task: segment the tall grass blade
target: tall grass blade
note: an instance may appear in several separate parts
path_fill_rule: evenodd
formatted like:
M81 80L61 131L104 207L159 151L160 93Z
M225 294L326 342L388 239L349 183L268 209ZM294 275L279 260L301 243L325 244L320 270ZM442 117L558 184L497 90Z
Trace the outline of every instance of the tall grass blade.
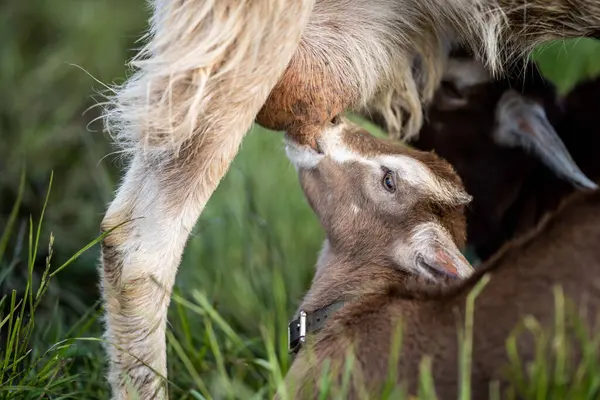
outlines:
M459 367L460 385L459 398L462 400L469 400L471 397L471 366L473 342L473 334L475 301L481 292L491 279L489 274L485 274L471 291L467 297L465 314L465 324L464 331L459 336L459 347L460 351L459 358Z

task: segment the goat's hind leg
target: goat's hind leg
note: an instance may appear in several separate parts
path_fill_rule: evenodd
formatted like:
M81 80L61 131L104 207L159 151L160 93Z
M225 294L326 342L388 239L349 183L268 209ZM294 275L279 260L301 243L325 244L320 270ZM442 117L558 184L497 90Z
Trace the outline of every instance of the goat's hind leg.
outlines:
M136 155L114 200L111 204L102 223L102 231L114 230L104 239L102 247L102 284L106 313L106 347L110 361L109 380L116 398L122 399L135 392L142 398L160 398L166 396L166 386L159 375L166 377L166 353L165 340L166 314L177 268L188 233L194 224L199 204L177 203L186 197L183 183L168 177L160 167L144 160L142 155Z
M167 398L166 377L166 349L165 336L167 311L178 266L188 237L200 213L235 154L243 134L223 136L218 146L210 146L210 137L207 144L198 144L176 157L167 153L163 159L147 158L140 151L135 155L123 182L102 223L102 231L112 230L102 243L102 284L106 313L106 347L110 361L109 380L113 389L113 396L118 399L136 398L134 393L143 398Z
M109 380L113 390L113 398L167 398L167 389L162 378L167 376L165 335L167 311L178 265L190 231L238 150L241 141L296 49L313 5L311 0L212 1L200 0L157 0L152 23L152 35L136 74L119 90L107 115L108 127L116 127L118 136L134 153L129 169L102 223L104 232L113 229L102 243L102 286L106 312L106 346L109 357Z

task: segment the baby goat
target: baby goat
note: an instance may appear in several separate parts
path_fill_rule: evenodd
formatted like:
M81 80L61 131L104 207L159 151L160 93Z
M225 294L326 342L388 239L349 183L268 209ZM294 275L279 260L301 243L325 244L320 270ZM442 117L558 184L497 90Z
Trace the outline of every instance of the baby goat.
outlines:
M364 108L380 110L394 135L412 136L418 131L422 118L421 103L428 101L437 85L444 62L446 44L457 38L467 42L498 71L509 56L524 54L536 44L560 37L598 36L600 21L600 0L151 0L152 15L146 44L132 62L136 70L123 86L116 89L105 112L107 127L120 145L120 151L131 155L128 170L102 222L102 231L108 233L102 244L102 288L106 312L106 342L110 360L109 378L115 398L130 398L134 392L143 398L167 397L163 378L167 376L165 335L167 311L176 274L187 239L202 210L228 168L253 120L273 129L285 129L307 141L344 108Z
M568 191L558 196L558 200L576 188L593 189L598 187L579 168L576 163L584 162L589 170L590 161L595 161L595 135L584 134L594 130L594 123L585 128L581 123L575 125L578 118L566 101L561 108L554 85L542 77L534 63L518 64L512 70L513 74L494 81L482 64L464 53L450 59L440 88L427 112L428 119L417 139L409 143L420 150L432 150L451 163L461 177L467 191L474 199L467 212L467 220L469 244L473 246L480 257L487 258L516 233L517 225L521 231L529 230L545 212L557 205L549 191L567 187ZM538 198L545 198L547 205L537 211L531 208L531 197L536 193ZM566 147L570 150L579 149L574 161ZM561 137L568 141L569 146L565 146ZM553 126L558 126L558 133ZM600 178L596 173L594 179Z
M600 238L600 194L576 194L557 215L509 246L470 278L448 283L442 275L467 277L472 271L458 250L464 241L465 227L462 211L469 198L463 190L459 179L448 164L436 156L385 143L345 123L326 129L318 141L319 152L288 140L287 154L297 169L304 193L326 232L327 238L312 285L301 305L300 320L303 334L309 322L323 328L308 337L307 348L301 349L286 379L292 398L316 398L325 360L329 360L334 384L341 382L348 350L352 347L355 357L354 367L350 371L350 398L357 398L363 390L377 398L387 377L393 336L398 323L403 325L402 346L394 380L408 383L408 391L415 393L420 363L424 355L432 356L432 373L436 391L443 398L457 398L458 380L458 348L457 327L464 323L466 298L485 272L491 274L491 280L476 300L472 358L472 398L486 398L491 380L501 380L500 370L507 361L504 342L523 317L531 314L545 329L554 326L554 285L561 284L565 294L579 306L587 305L585 321L591 327L600 307L600 253L597 249ZM536 347L521 336L517 343L524 363L532 360ZM431 280L449 285L445 290L433 290L432 285L409 276L423 275ZM293 323L290 329L293 346L303 339Z

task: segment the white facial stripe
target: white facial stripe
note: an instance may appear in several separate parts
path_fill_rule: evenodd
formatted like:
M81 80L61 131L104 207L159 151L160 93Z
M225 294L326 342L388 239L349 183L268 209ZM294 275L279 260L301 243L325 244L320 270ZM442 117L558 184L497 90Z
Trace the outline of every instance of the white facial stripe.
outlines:
M321 138L320 144L321 148L326 155L338 163L350 162L373 163L361 155L348 148L343 141L343 136L342 134L343 130L346 126L346 124L340 124L324 132Z
M320 154L307 146L302 146L290 141L286 141L286 152L288 157L297 169L302 168L308 169L313 168L326 156L339 163L354 162L369 166L379 172L382 165L398 172L399 179L422 191L427 195L447 204L465 203L469 201L470 197L460 189L437 178L431 170L418 160L405 155L381 155L371 158L366 157L349 148L344 144L342 134L345 124L340 124L323 131L319 144L324 154Z
M399 178L403 180L412 186L418 188L434 198L447 204L451 204L460 203L467 200L464 192L460 189L452 185L437 178L433 172L421 162L408 156L402 155L386 155L377 157L376 161L381 165L383 165L398 172Z
M370 166L378 171L384 166L397 171L400 179L412 186L418 188L439 201L452 204L465 202L469 202L469 197L461 190L452 185L438 179L431 170L418 160L404 155L382 155L372 158L368 158L358 153L347 147L343 141L342 132L345 125L341 124L324 133L322 137L321 147L324 153L335 161L340 163L349 162L358 162Z

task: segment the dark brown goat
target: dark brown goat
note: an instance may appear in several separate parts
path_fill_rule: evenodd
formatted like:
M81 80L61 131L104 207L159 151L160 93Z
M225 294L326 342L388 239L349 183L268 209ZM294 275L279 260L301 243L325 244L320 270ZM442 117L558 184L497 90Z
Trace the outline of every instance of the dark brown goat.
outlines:
M556 130L563 140L570 154L584 173L595 182L600 182L600 161L594 151L600 147L600 128L597 122L597 116L600 109L600 77L580 83L562 100L562 116L556 124ZM572 186L560 179L544 166L538 165L527 177L522 186L518 197L504 219L503 226L503 234L499 240L504 240L512 234L524 231L534 224L549 210L554 209L561 200L575 190Z
M325 360L329 359L334 382L341 382L348 350L353 349L355 360L350 375L349 398L358 398L361 389L377 398L387 378L393 335L398 323L403 323L402 348L393 381L408 382L408 390L415 394L420 362L425 355L432 356L432 373L437 393L444 399L456 398L458 389L458 349L457 326L464 324L466 297L485 273L491 273L491 280L476 300L472 360L472 398L487 398L491 380L502 380L501 370L507 362L505 340L526 315L534 317L543 328L553 328L555 321L554 285L561 285L566 296L585 309L584 326L591 327L600 308L600 194L578 193L564 201L560 210L522 238L513 242L466 281L447 282L440 278L439 271L469 270L455 252L464 234L460 181L443 161L431 155L385 144L343 123L325 132L319 142L320 154L306 146L288 143L288 154L298 170L304 193L327 233L327 242L319 259L313 283L300 308L310 316L342 301L341 309L329 316L324 328L308 338L308 348L301 349L287 377L287 388L292 391L291 398L316 398ZM535 349L528 337L520 336L517 342L524 364L534 359ZM448 284L444 289L410 276L413 271ZM573 351L573 361L578 361L578 351Z
M572 185L591 189L596 187L579 169L567 151L579 147L587 150L587 158L595 158L589 148L591 137L580 132L582 127L574 122L579 116L568 117L570 111L559 106L557 93L552 83L543 78L533 63L515 66L512 75L495 81L490 78L482 65L465 54L464 57L453 57L443 83L428 111L428 117L418 139L410 144L421 150L432 150L451 163L462 178L466 189L475 198L467 212L468 242L483 259L487 258L518 231L527 231L536 223L544 212L555 207L562 195L548 197L545 188L563 188L562 192L575 190ZM536 213L532 210L531 198L537 191L548 204ZM574 160L579 164L580 158L585 155L578 153ZM560 138L568 140L569 146L565 147ZM473 79L475 70L479 75L480 79ZM509 136L511 140L503 140L502 135Z

